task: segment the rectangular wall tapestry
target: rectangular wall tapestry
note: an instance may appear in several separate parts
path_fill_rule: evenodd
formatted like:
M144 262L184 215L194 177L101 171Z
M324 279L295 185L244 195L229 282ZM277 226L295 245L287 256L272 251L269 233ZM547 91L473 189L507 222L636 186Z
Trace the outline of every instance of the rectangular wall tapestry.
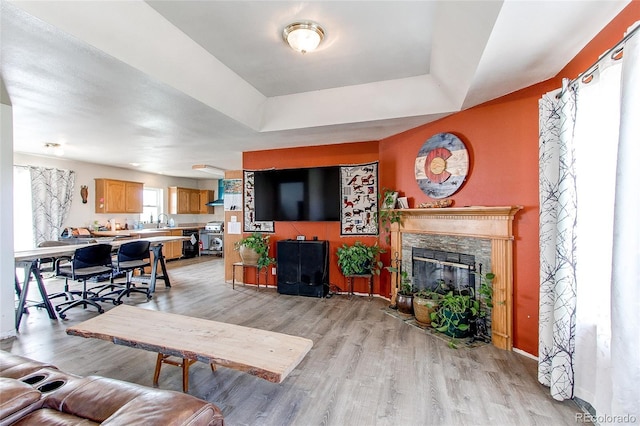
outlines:
M255 210L254 187L254 171L244 171L244 232L263 232L274 233L274 221L255 221Z
M342 166L340 171L341 181L341 235L345 236L370 235L378 235L378 223L377 219L378 205L378 162L366 164L349 166Z

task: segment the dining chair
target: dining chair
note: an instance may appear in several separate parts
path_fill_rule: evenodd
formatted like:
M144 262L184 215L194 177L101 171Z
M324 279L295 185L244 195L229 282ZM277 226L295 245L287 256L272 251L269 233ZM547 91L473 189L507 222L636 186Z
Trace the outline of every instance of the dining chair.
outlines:
M47 273L49 277L58 275L58 271L61 265L65 265L69 263L71 259L71 256L59 256L55 257L38 258L38 269L43 277L45 278L44 274ZM68 283L68 280L65 280L65 285L63 291L50 294L48 296L49 300L62 297L66 300L73 300L75 296L81 296L82 292L79 290L70 290ZM55 247L69 245L70 243L65 241L51 240L47 240L38 244L37 247ZM50 265L45 267L44 265Z
M147 300L152 297L149 287L136 287L132 282L132 277L135 270L139 270L142 275L144 272L144 267L151 267L150 250L150 241L133 241L122 244L118 249L116 257L116 262L114 270L114 275L124 273L126 277L126 283L118 285L112 281L111 286L115 288L104 296L115 294L116 296L114 303L118 304L122 303L122 298L126 296L129 297L132 292L146 294Z
M86 309L88 305L94 306L100 314L104 312L103 307L97 302L102 301L110 301L115 302L114 298L103 296L87 290L87 281L91 278L106 275L111 276L113 270L112 265L111 252L112 248L110 244L96 244L76 249L68 265L61 265L58 269L57 276L65 278L65 284L69 279L83 282L83 288L79 299L71 300L58 304L55 309L63 320L66 316L65 312L70 309L77 306L82 306Z

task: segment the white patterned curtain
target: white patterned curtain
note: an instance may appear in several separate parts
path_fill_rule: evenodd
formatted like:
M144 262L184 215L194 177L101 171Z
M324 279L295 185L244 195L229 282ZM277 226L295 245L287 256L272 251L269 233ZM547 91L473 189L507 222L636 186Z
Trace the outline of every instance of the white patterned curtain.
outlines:
M598 423L621 423L640 424L640 333L637 326L640 322L640 185L640 119L640 38L637 34L626 41L623 61L604 57L593 74L593 78L575 87L575 109L566 109L565 96L557 102L547 94L540 100L540 260L541 265L539 368L539 381L550 387L551 394L555 399L579 398L587 402L595 409ZM572 184L563 186L561 181L565 176L562 152L571 152ZM562 200L572 199L575 212L569 215ZM548 151L559 151L557 166ZM564 130L555 123L572 123ZM573 138L562 137L570 130Z
M43 241L50 240L57 240L61 233L62 226L68 215L70 210L75 182L75 171L30 166L32 206L33 210L33 233L35 246Z
M576 250L575 241L577 209L575 173L574 131L576 107L576 99L574 90L563 90L562 96L556 99L556 93L549 93L543 96L539 103L540 117L539 151L540 255L539 359L538 380L550 388L552 397L559 400L573 398L573 362L575 346L576 266L575 254Z

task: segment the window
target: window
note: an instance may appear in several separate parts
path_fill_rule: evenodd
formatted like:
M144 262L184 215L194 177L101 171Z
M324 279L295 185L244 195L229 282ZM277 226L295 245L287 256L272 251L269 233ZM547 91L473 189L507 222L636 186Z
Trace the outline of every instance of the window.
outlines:
M161 212L162 212L163 190L159 188L149 188L145 187L143 191L143 212L140 216L140 220L143 222L152 222L156 220Z
M27 250L34 247L34 242L33 223L31 179L29 170L25 167L16 166L14 169L14 199L13 203L14 211L14 250Z

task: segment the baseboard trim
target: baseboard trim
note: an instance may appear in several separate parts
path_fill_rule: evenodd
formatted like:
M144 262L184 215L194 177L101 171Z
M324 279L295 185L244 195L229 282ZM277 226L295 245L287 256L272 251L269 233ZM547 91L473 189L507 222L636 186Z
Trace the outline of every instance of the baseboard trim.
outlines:
M513 352L515 352L519 354L527 357L532 359L536 361L538 361L538 357L531 354L522 350L517 348L512 348Z

